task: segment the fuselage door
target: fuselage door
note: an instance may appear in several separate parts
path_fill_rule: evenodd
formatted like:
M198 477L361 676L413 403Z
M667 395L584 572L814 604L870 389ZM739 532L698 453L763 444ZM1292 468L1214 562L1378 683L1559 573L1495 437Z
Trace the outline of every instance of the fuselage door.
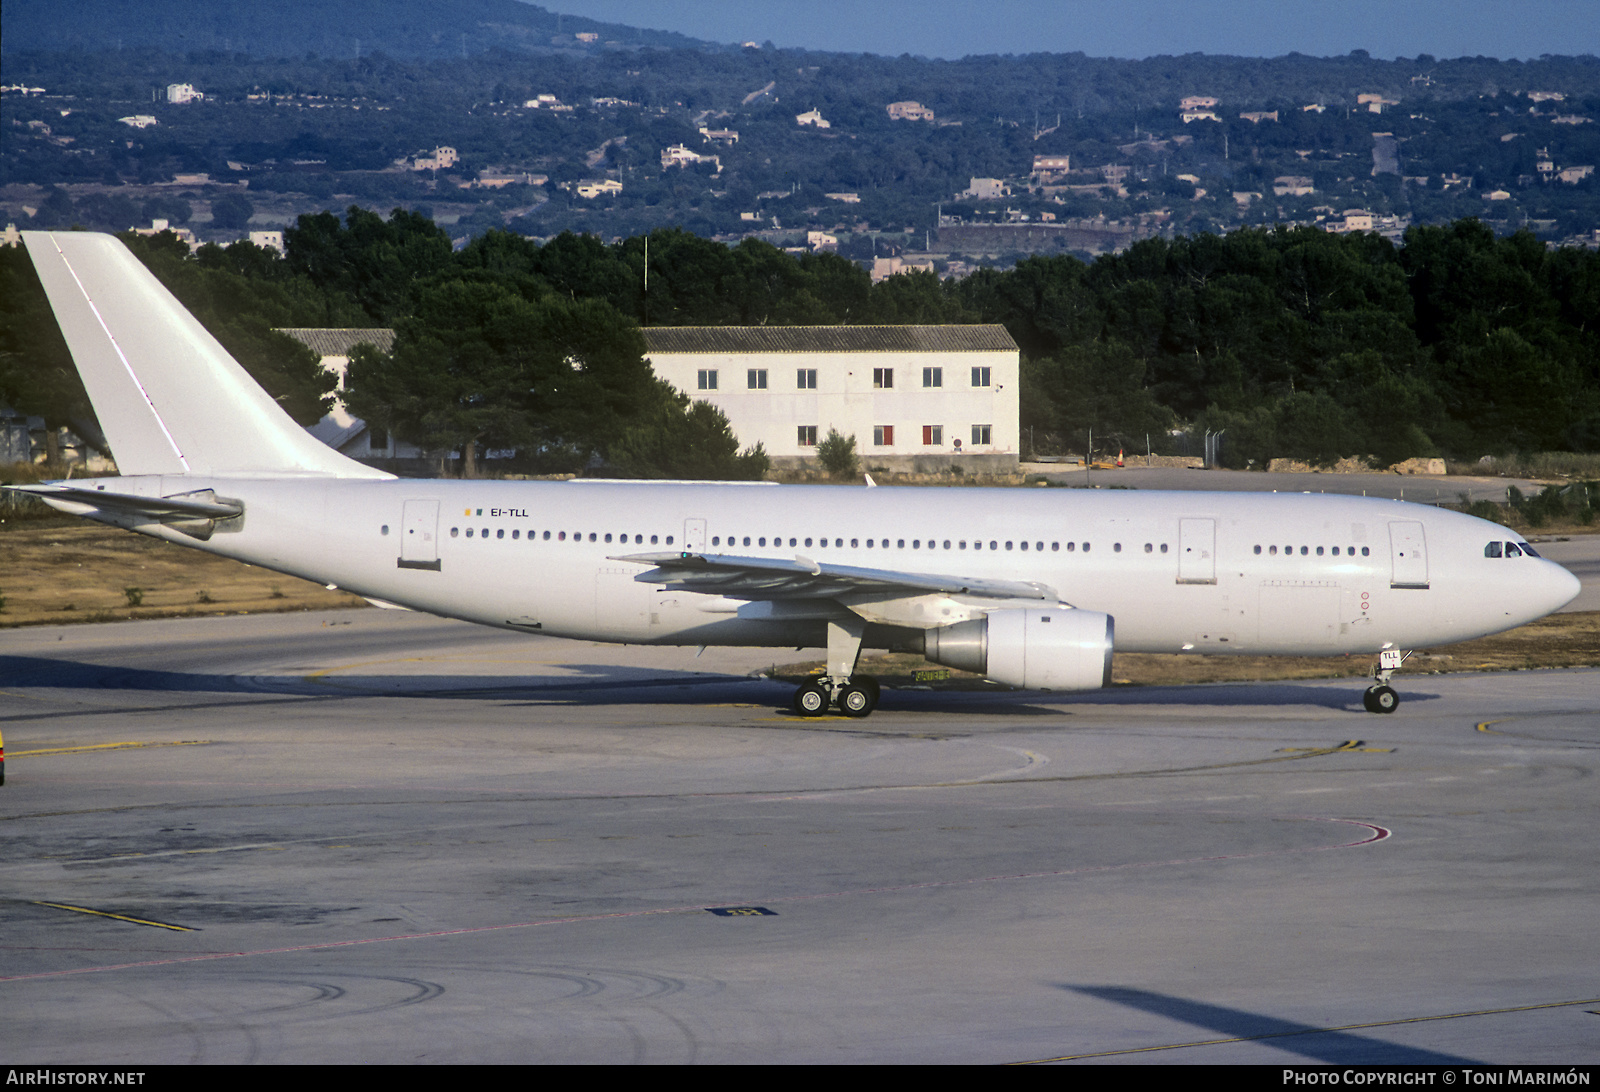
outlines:
M684 525L683 550L698 552L705 550L707 540L707 521L702 518L687 518Z
M1177 584L1216 584L1215 533L1215 520L1208 518L1186 518L1180 520L1179 551L1178 559L1179 565Z
M1409 521L1394 521L1389 524L1392 564L1392 588L1427 589L1429 584L1424 527L1421 522Z
M401 529L401 550L397 565L401 568L440 570L437 536L439 502L431 500L408 500L404 502Z

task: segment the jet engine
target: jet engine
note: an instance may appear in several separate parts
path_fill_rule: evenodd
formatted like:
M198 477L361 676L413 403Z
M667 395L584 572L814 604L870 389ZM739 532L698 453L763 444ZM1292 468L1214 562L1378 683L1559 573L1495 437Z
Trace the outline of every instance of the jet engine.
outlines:
M1114 637L1114 619L1107 614L1062 606L1053 608L1021 608L996 610L964 623L924 631L923 655L930 661L977 673L1018 688L1048 690L1088 690L1110 685Z

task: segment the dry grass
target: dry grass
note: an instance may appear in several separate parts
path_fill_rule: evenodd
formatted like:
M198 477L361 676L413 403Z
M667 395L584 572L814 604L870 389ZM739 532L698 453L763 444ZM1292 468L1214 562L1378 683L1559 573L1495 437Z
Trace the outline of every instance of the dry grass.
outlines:
M1554 615L1503 634L1454 645L1416 650L1404 669L1410 674L1600 666L1600 611ZM1180 685L1210 682L1355 677L1369 675L1376 656L1309 657L1233 656L1121 653L1114 656L1115 685ZM899 653L863 656L860 671L877 676L886 687L922 686L939 690L995 689L1000 687L975 675L929 663L920 656ZM822 672L822 660L774 666L774 676L793 680ZM915 678L923 671L945 676L937 679Z
M0 627L64 623L364 606L366 602L353 594L327 590L320 585L129 532L74 520L70 525L33 524L0 532Z

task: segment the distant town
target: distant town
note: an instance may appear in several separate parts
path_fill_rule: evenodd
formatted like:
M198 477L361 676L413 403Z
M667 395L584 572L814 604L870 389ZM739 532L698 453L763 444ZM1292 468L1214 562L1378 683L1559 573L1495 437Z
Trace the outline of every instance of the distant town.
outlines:
M1033 254L1115 254L1139 240L1276 224L1400 238L1408 226L1477 217L1499 234L1529 231L1550 246L1600 246L1600 75L1591 59L1441 60L1170 58L1126 62L1043 56L940 62L785 51L749 44L738 50L628 48L597 31L574 31L529 56L494 50L463 60L406 60L378 55L266 60L222 53L103 52L91 66L71 53L6 52L0 166L0 216L17 228L81 226L107 230L172 230L194 243L244 238L281 249L281 232L303 214L355 205L420 211L448 230L457 245L496 228L543 240L571 230L613 241L667 225L729 243L756 237L792 252L837 251L880 278L913 269L954 277Z

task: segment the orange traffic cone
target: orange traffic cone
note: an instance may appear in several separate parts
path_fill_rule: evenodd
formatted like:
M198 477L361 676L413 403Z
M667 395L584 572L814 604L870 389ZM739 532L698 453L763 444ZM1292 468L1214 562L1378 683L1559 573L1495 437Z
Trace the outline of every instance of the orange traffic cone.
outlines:
M1124 461L1123 450L1119 448L1119 454L1115 465L1118 467L1124 467Z

